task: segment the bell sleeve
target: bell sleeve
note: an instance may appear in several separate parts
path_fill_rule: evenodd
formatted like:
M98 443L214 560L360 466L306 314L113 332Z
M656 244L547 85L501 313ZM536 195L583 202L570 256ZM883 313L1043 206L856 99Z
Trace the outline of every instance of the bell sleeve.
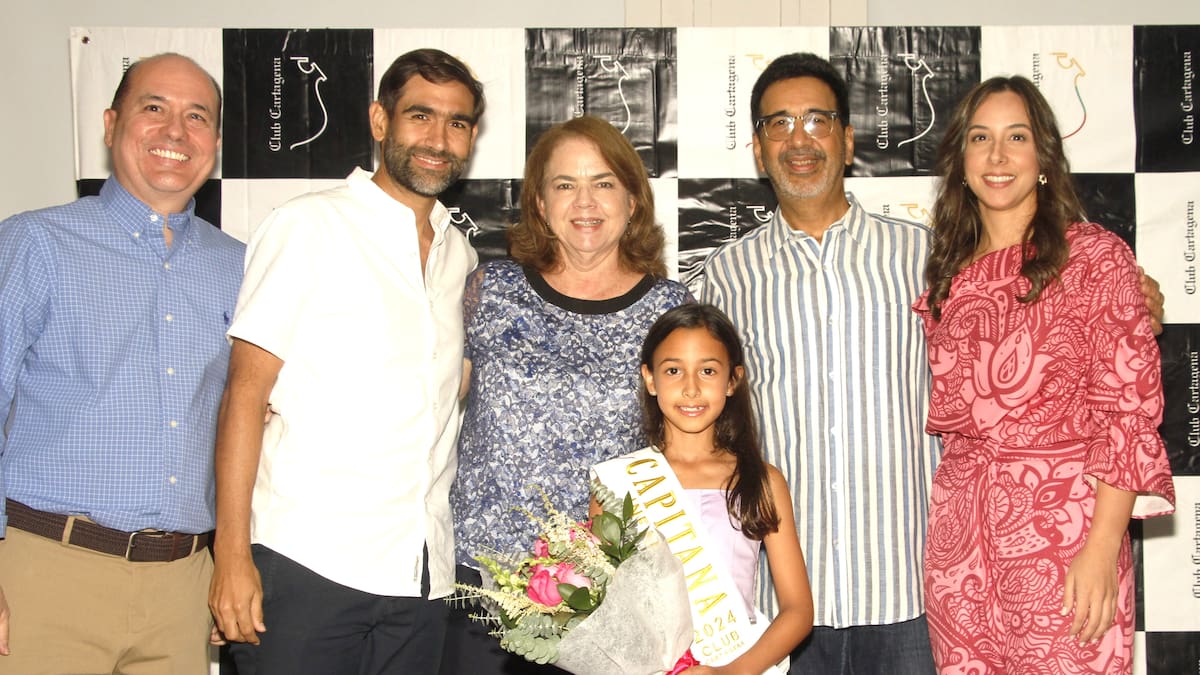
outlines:
M1080 256L1088 267L1083 277L1089 286L1083 295L1089 320L1088 345L1092 353L1087 375L1086 405L1096 431L1090 442L1083 473L1117 488L1137 493L1132 517L1143 518L1174 512L1175 497L1170 466L1163 441L1157 431L1163 415L1163 401L1160 353L1150 327L1148 312L1139 285L1136 263L1129 248L1113 234L1103 231L1095 235L1078 237L1071 246L1080 246Z

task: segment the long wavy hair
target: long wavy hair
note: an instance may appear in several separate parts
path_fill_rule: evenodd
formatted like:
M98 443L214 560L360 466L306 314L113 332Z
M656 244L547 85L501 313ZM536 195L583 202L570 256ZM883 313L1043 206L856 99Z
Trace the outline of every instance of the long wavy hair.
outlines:
M715 422L715 445L717 449L734 455L736 459L735 469L725 486L728 512L737 518L740 531L749 538L759 540L778 529L780 521L769 484L768 470L760 447L749 388L744 376L735 380L733 393L726 398L725 406ZM653 372L653 358L656 350L675 330L702 328L723 345L729 357L731 379L737 366L744 368L744 351L736 330L724 312L712 305L689 303L666 311L650 328L642 346L641 364ZM656 398L643 386L640 396L643 412L644 432L651 443L660 448L665 447L666 420Z
M565 140L579 138L593 143L612 172L633 197L635 205L630 221L619 243L619 259L622 267L629 271L666 278L666 268L663 258L665 238L655 219L654 195L643 162L628 140L611 123L593 116L581 116L555 126L541 135L527 158L520 200L520 221L508 229L509 254L516 262L543 272L553 270L561 263L557 241L538 205L538 198L547 183L546 169L552 154Z
M1062 138L1051 107L1032 82L1021 76L991 78L977 85L963 98L955 109L938 150L935 171L941 180L932 217L933 239L925 271L925 281L930 290L928 301L933 319L940 320L942 303L948 296L953 276L969 263L977 248L983 227L977 198L965 182L964 158L969 127L973 116L989 95L1010 91L1022 99L1030 121L1039 169L1047 181L1037 189L1036 211L1028 227L1028 235L1022 246L1021 275L1029 280L1031 287L1027 294L1018 298L1022 302L1034 302L1067 261L1069 249L1065 234L1068 226L1084 217L1064 151Z

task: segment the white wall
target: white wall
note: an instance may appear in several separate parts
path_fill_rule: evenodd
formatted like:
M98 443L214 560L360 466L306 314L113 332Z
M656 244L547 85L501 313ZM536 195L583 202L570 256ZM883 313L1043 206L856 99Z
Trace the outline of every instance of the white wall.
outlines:
M560 0L461 0L452 6L430 1L345 0L321 5L294 0L213 0L194 4L144 0L7 0L0 23L0 93L0 218L24 210L70 201L75 196L73 134L70 98L67 29L72 26L319 27L491 27L665 25L734 25L749 21L756 25L835 24L915 25L932 24L1200 24L1200 3L1193 0L1095 0L1082 7L1078 1L1012 0L1004 3L955 0L614 0L567 2Z
M1195 0L1037 0L910 0L868 0L868 24L877 25L1137 25L1162 24L1183 25L1200 24L1200 2Z

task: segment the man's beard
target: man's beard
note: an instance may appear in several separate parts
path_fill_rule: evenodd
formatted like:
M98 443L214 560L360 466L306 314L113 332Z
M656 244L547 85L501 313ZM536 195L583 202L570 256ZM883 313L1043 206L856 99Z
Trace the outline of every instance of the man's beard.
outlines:
M776 193L796 200L817 199L827 196L837 180L836 170L829 165L830 155L819 149L793 150L780 151L774 164L764 167ZM825 163L820 173L803 178L798 178L789 173L787 166L788 159L793 156L810 157L818 159Z
M460 178L463 169L463 160L445 151L437 151L430 148L417 148L400 144L389 135L385 140L383 146L383 160L385 168L393 181L414 193L428 197L436 197ZM412 157L419 150L420 154L449 162L446 169L442 174L419 170L413 166Z

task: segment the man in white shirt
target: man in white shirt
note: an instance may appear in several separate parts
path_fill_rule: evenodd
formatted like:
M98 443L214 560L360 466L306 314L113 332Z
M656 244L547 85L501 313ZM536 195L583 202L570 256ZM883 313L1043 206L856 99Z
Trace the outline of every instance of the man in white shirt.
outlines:
M484 105L482 86L462 63L439 50L423 49L399 56L380 81L379 98L370 107L371 130L381 147L382 165L373 175L357 168L341 187L296 198L274 211L250 238L244 281L229 334L232 342L229 376L219 415L216 456L217 528L210 606L240 673L417 673L438 671L448 595L454 579L452 533L448 493L452 479L463 340L461 301L466 276L478 258L436 197L459 178L471 151Z

